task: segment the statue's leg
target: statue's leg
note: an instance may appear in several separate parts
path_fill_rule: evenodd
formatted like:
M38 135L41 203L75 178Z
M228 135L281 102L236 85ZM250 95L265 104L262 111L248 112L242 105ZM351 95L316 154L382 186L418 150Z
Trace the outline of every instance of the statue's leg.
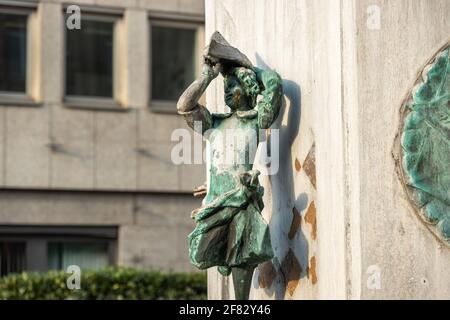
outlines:
M248 300L254 271L255 267L253 266L249 266L245 268L238 268L232 267L232 274L234 287L235 297L236 300Z

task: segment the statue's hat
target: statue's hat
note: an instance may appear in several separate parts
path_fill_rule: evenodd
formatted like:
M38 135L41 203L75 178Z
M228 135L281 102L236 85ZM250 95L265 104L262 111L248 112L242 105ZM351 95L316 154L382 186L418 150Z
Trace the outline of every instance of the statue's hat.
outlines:
M230 45L220 33L217 30L212 36L209 44L206 49L206 55L216 58L224 62L229 62L248 68L253 69L253 65L246 55L242 53L236 48Z

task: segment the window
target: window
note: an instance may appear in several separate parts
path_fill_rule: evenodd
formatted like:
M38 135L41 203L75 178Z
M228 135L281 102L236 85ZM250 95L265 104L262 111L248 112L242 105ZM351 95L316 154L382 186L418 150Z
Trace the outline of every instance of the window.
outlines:
M81 29L66 30L66 95L76 96L109 98L113 98L113 58L114 20L103 19L97 20L86 18L81 21Z
M151 24L151 73L151 86L150 90L151 94L152 106L156 107L160 106L171 107L175 110L175 104L181 94L186 88L195 78L197 66L196 64L198 40L198 26L194 24L190 25L178 24L168 24L155 22Z
M25 243L26 242L0 242L0 276L6 275L10 273L20 273L26 269Z
M17 14L1 13L0 11L0 91L18 93L25 93L26 91L27 48L27 28L28 14Z
M115 264L116 256L117 227L93 227L85 226L81 227L69 226L0 226L0 276L25 271L63 270L72 265L78 265L82 270L91 269L97 269Z
M109 259L108 244L104 242L95 243L75 242L50 242L48 245L48 269L61 269L65 270L69 265L76 265L83 269L99 269L109 265Z

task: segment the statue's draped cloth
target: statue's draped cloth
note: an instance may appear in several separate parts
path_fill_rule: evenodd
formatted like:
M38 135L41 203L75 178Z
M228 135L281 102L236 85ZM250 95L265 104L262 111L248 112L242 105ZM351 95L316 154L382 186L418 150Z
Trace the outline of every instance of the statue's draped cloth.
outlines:
M259 184L257 177L260 172L253 170L238 175L235 188L217 197L212 201L204 206L193 211L193 215L197 223L196 228L189 236L190 244L190 259L192 264L201 269L205 269L214 266L219 266L219 271L225 275L229 275L231 267L240 267L255 266L260 263L269 260L273 257L268 226L260 214L264 206L262 200L264 189Z

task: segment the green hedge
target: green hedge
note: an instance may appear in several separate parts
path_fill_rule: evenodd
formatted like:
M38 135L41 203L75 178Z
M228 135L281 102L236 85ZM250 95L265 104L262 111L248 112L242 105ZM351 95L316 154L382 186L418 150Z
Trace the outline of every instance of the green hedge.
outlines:
M125 268L109 268L97 271L83 271L81 277L81 288L77 290L68 290L66 282L70 274L60 271L50 271L46 273L31 273L13 274L0 278L0 299L52 300L73 299L86 300L121 299L206 299L206 273L176 273L156 271L148 271Z

